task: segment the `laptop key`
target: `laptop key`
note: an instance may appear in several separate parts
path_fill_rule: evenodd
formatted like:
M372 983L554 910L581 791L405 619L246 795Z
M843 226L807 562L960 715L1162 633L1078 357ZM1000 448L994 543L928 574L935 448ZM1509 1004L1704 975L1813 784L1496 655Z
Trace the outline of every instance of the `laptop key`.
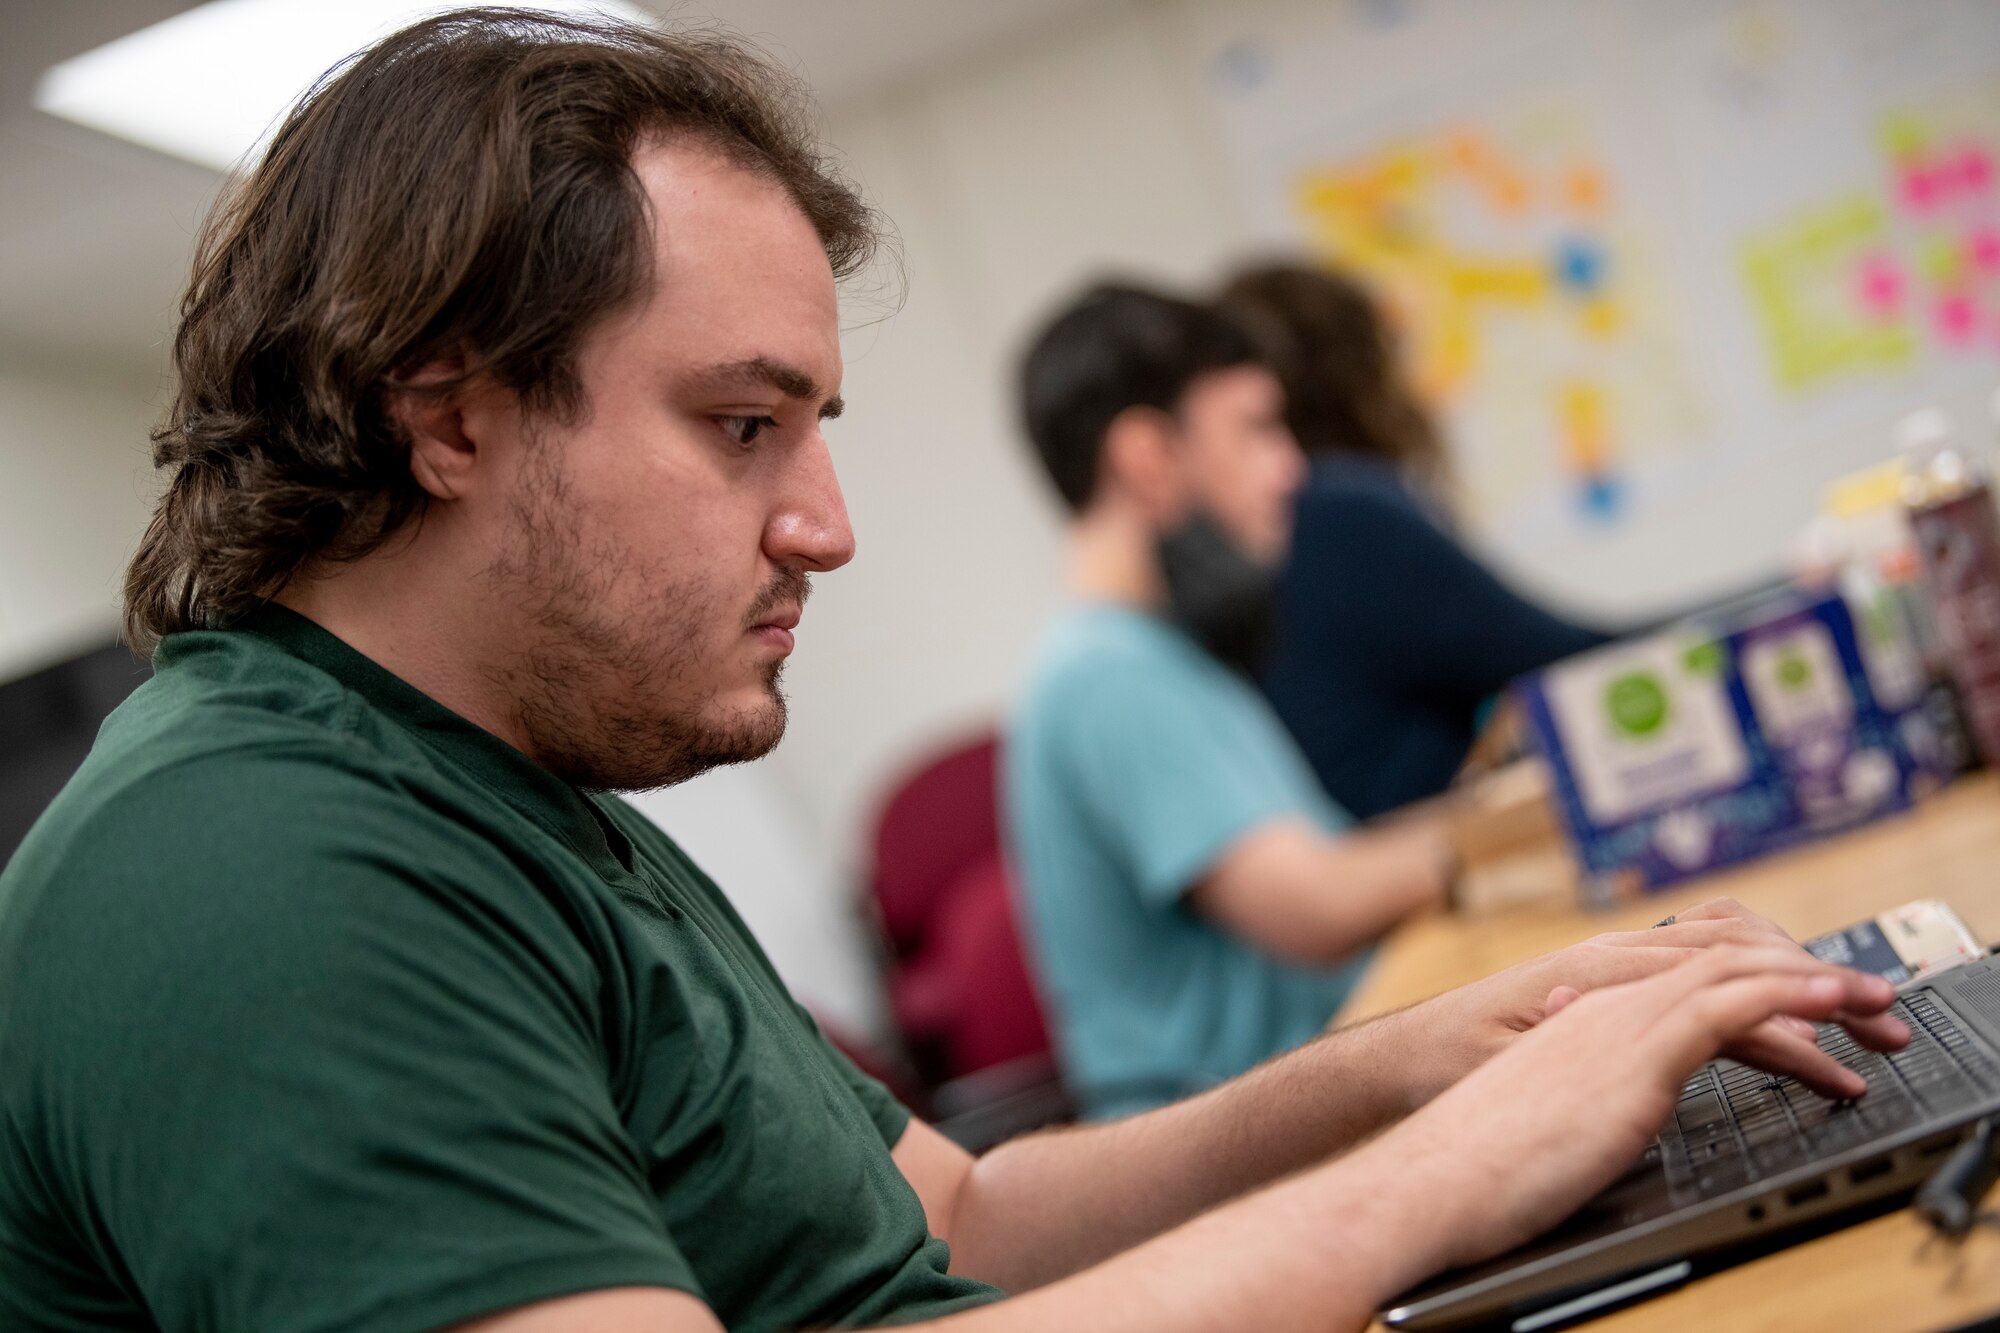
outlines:
M1783 1138L1754 1148L1752 1152L1752 1161L1760 1174L1772 1174L1788 1169L1805 1161L1808 1155L1806 1145L1794 1136L1788 1135Z
M1714 1093L1710 1092L1682 1102L1677 1114L1677 1119L1685 1134L1706 1126L1726 1123L1726 1113L1723 1102Z
M1865 1141L1870 1137L1872 1132L1867 1124L1850 1110L1840 1110L1833 1113L1811 1133L1810 1140L1815 1150L1825 1153L1835 1152Z
M1772 1117L1744 1126L1743 1133L1745 1143L1753 1150L1776 1143L1796 1140L1796 1133L1788 1121L1781 1117Z

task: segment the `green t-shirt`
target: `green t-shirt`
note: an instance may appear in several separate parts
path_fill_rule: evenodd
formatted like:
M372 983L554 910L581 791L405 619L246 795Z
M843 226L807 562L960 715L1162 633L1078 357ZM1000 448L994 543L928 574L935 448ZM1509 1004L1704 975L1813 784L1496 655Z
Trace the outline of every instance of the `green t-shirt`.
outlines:
M177 635L160 647L157 675L109 719L89 759L0 875L0 1328L416 1332L563 1294L618 1285L663 1285L699 1295L735 1331L908 1322L997 1298L996 1291L953 1275L890 1151L908 1115L819 1036L716 887L669 840L621 802L579 792L301 618L269 606L227 631Z

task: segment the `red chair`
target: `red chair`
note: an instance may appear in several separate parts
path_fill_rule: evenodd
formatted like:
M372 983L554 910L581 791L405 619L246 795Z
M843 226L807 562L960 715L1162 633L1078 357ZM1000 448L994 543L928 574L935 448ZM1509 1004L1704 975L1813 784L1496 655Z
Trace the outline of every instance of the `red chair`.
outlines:
M1070 1114L1055 1071L1046 1022L1023 956L1002 849L997 792L998 741L990 732L930 760L896 786L875 824L869 885L874 911L889 956L887 986L892 1016L942 1128L964 1141L1000 1138Z

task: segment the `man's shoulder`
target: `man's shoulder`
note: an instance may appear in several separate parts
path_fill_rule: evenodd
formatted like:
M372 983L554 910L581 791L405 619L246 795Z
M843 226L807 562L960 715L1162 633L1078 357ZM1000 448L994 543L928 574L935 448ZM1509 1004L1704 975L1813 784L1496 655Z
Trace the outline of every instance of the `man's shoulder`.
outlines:
M278 727L219 740L198 735L199 716L129 745L99 746L32 827L0 878L0 926L39 899L61 897L85 912L114 911L142 896L161 909L179 901L191 912L226 920L235 909L282 897L290 886L309 881L347 848L380 838L384 823L425 820L421 803L400 799L382 775L355 761L334 739L304 729Z
M239 649L223 660L204 660L199 646L140 687L107 720L85 760L30 834L30 842L74 828L97 837L109 835L124 821L141 820L176 797L196 794L217 816L246 807L271 811L383 782L386 773L409 760L373 728L362 701L326 676L279 653L245 662Z
M379 1018L369 998L409 958L455 959L508 953L510 940L533 938L541 965L530 972L571 984L590 970L590 943L571 939L548 879L466 817L447 788L372 762L367 751L308 727L277 726L219 745L203 745L170 733L84 769L31 831L0 876L0 1015L12 1009L12 1038L72 1003L89 1009L72 1023L78 1044L113 1044L119 1020L186 1036L191 1014L237 1014L231 1021L271 1034L311 1023L296 1007L306 1000ZM140 976L173 1007L134 1018Z
M1213 758L1257 745L1261 729L1247 715L1266 706L1256 693L1171 624L1136 612L1093 608L1053 627L1046 647L1017 705L1007 747L1008 766L1017 801L1038 789L1051 790L1073 780L1108 792L1134 783L1197 788L1211 780Z
M1091 606L1066 610L1045 629L1031 663L1024 695L1025 712L1082 710L1093 711L1112 699L1198 692L1207 673L1204 655L1183 633L1155 616L1119 607Z
M309 911L313 898L303 888L358 873L355 868L412 857L412 873L461 855L467 844L440 795L446 786L412 746L399 748L358 699L331 681L279 658L246 672L205 672L176 666L146 683L107 720L89 756L33 826L0 876L0 932L30 915L70 916L122 912L143 898L154 910L222 923L278 911Z
M70 787L90 792L148 782L170 770L199 767L205 780L226 781L239 770L264 766L277 754L334 767L360 760L371 751L377 763L397 746L374 723L364 700L321 670L247 634L203 632L169 638L156 661L158 672L111 713Z

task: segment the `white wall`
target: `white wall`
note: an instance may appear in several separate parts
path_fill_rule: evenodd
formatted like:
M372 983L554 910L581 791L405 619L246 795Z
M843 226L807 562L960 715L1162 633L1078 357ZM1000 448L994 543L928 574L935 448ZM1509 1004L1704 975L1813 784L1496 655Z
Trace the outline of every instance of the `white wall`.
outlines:
M0 364L0 680L24 674L81 650L105 646L114 637L123 567L143 529L155 492L149 475L147 432L156 413L156 386L150 379L17 364Z

